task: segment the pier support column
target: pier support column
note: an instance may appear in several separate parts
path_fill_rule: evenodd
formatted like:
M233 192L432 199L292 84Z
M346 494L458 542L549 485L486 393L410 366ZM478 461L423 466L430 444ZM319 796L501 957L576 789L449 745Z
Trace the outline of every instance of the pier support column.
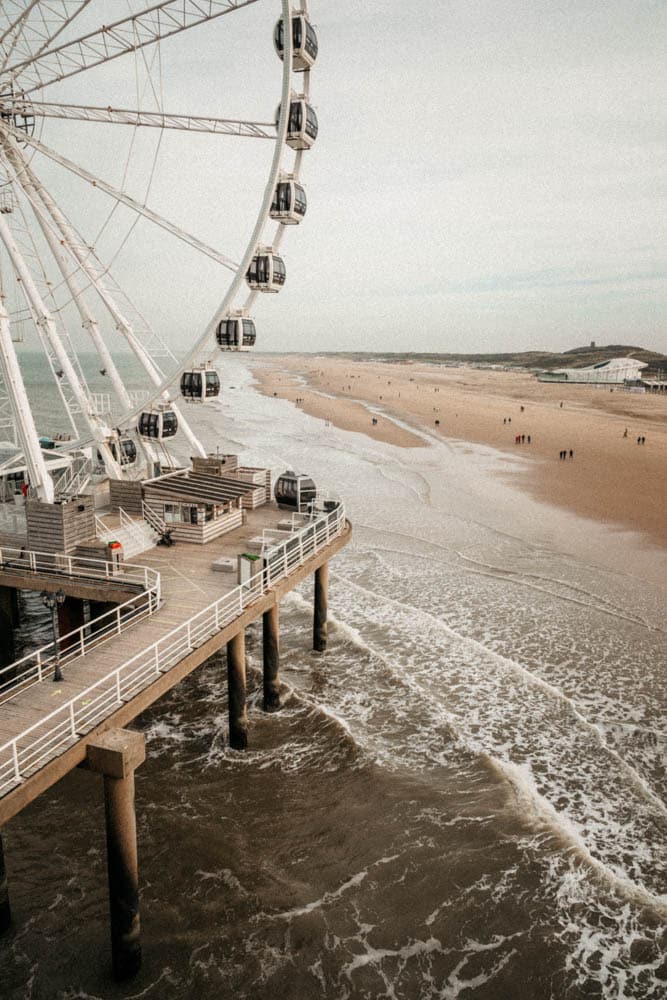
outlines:
M84 625L84 601L79 598L67 596L62 604L57 604L58 626L59 637L63 637ZM79 641L74 637L61 643L61 649L63 650Z
M266 712L277 711L280 707L279 680L279 607L277 602L262 615L263 639L263 707Z
M7 930L11 923L11 912L9 900L7 876L5 866L3 844L2 834L0 831L0 934Z
M99 630L100 632L113 626L115 623L111 615L108 614L117 606L115 603L89 600L89 613L90 633L92 634ZM96 625L92 624L94 620L105 615L107 615L100 624Z
M229 716L229 739L230 745L233 749L242 750L247 748L247 733L246 678L245 649L245 635L242 629L227 644L228 692Z
M326 649L327 641L327 618L328 596L328 562L324 562L314 573L314 608L313 631L313 647L315 651L322 652Z
M0 590L0 669L12 663L16 659L13 629L18 622L18 593L15 588L2 586Z
M141 966L140 919L138 883L138 864L136 830L134 770L145 760L145 737L141 733L118 729L109 731L89 744L87 750L87 767L103 775L104 783L112 961L113 973L116 980L124 980L136 974Z

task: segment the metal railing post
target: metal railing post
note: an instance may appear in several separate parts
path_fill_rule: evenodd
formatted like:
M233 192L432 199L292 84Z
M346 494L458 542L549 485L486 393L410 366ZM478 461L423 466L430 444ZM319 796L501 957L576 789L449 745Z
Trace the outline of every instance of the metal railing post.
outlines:
M74 739L77 735L76 731L75 722L74 704L73 700L70 704L70 714L71 734Z
M12 746L13 756L13 760L14 772L16 780L20 782L21 780L17 743L15 739Z
M82 657L85 653L84 627L83 626L79 628L80 638L80 654Z
M41 655L41 651L38 651L36 655L36 660L38 676L39 681L41 682L43 678L42 669Z
M117 629L117 634L121 634L121 619L120 606L116 609Z

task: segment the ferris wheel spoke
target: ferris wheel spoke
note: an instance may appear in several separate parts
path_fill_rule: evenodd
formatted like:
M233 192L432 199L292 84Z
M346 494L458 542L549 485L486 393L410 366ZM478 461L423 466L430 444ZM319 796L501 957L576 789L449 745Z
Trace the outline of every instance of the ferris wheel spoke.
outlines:
M46 190L18 146L7 143L5 149L5 154L12 164L21 187L31 202L46 238L59 265L57 249L58 243L67 250L89 282L135 355L154 386L160 386L163 381L163 375L146 346L138 339L134 330L119 308L115 299L92 264L87 247L84 251L71 225ZM99 327L65 271L61 271L79 310L84 326L88 331L126 409L130 409L132 405L111 357L105 346L100 349ZM203 458L206 454L205 449L180 412L173 407L178 414L179 425L194 450ZM56 229L56 234L38 210L35 203L38 199L46 209ZM169 402L169 394L163 393L164 402ZM147 443L141 445L150 452ZM116 382L116 378L120 383L120 392Z
M79 38L43 52L36 58L32 57L16 63L7 70L13 79L19 79L22 92L29 93L177 34L196 26L255 3L258 0L166 0Z
M28 18L35 7L39 4L42 0L32 0L27 5L19 0L6 0L0 9L0 47L10 55L17 38L22 31Z
M131 400L99 328L99 324L85 300L77 275L80 269L66 239L63 219L50 195L16 145L7 144L6 155L15 172L17 180L29 201L37 221L79 314L83 328L88 332L102 364L124 409L131 408Z
M4 6L10 8L7 13L11 14L11 8L24 7L0 37L0 45L7 41L7 55L3 61L3 70L10 56L24 60L33 59L50 47L63 30L75 20L92 0L33 0L27 5L17 3L17 0L5 1Z
M52 502L54 498L53 483L46 467L21 371L12 341L9 318L2 302L0 300L0 370L6 387L9 391L9 396L14 415L15 424L26 461L30 478L41 498Z
M107 124L121 124L136 127L152 127L185 131L275 140L275 122L257 122L201 116L172 114L168 113L104 107L18 100L11 101L11 113L22 118L29 116L93 122ZM10 105L6 104L5 113L10 113Z
M21 253L4 218L0 214L0 239L4 245L15 269L20 278L24 292L41 330L58 360L62 377L66 378L87 425L102 455L105 467L110 475L118 476L120 470L109 446L110 430L97 416L83 387L57 329L54 319L43 300Z
M63 167L132 210L231 271L237 272L238 264L231 259L165 218L155 211L140 203L124 192L117 189L77 164L48 147L40 141L14 128L3 122L0 126L0 132L27 143L49 159Z

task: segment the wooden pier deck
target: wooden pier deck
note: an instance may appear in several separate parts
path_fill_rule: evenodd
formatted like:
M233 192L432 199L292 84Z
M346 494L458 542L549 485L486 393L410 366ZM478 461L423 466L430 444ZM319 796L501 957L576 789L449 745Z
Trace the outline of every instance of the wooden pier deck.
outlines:
M160 572L163 604L157 612L63 666L64 680L57 684L46 678L0 704L0 827L86 757L88 744L108 730L122 727L265 612L278 603L280 597L322 566L349 541L351 530L342 509L322 515L299 532L285 534L286 539L267 572L257 574L251 583L239 588L236 574L213 571L212 562L222 557L234 558L248 550L248 542L266 529L276 529L286 515L273 504L248 511L246 524L205 545L178 543L172 547L158 547L141 553L133 562Z

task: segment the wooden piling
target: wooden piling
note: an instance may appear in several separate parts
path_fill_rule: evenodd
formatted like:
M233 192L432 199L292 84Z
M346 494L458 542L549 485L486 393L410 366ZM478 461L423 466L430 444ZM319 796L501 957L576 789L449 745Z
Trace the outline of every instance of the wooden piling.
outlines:
M263 707L266 712L272 712L278 710L280 706L279 679L279 607L277 603L269 608L262 616L263 635Z
M232 749L243 750L247 748L247 733L248 729L246 695L245 634L241 629L227 644L228 689L229 721L229 740Z
M315 570L314 579L314 607L313 630L313 647L315 651L322 652L326 649L327 641L327 618L328 596L328 561Z
M0 934L5 931L11 926L11 912L8 889L8 884L5 863L2 833L0 833Z
M66 596L62 604L57 605L58 631L60 637L65 637L79 628L84 625L84 603L83 599L70 596ZM61 638L60 647L62 651L77 643L79 641L77 636L73 636L68 639Z
M104 786L112 963L114 978L124 980L133 976L140 970L142 957L141 951L137 845L136 832L134 770L145 758L145 739L143 734L126 730L111 730L89 744L87 762L91 769L103 774Z
M18 608L16 588L0 586L0 669L9 665L16 659L13 629L17 622L17 612Z

